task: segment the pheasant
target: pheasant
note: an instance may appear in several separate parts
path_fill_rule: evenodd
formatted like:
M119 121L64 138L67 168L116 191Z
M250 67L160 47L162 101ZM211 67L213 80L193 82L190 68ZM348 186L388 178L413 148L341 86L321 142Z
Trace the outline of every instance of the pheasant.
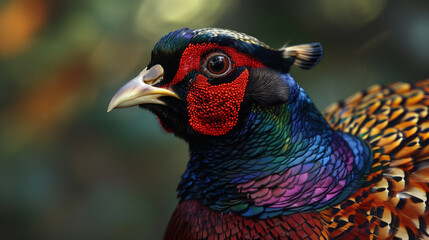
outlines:
M185 28L168 33L154 47L149 64L139 75L121 88L111 100L107 110L138 105L158 116L161 127L189 143L190 160L178 187L179 203L171 217L164 238L169 239L428 239L429 151L429 79L415 83L397 83L385 86L373 86L329 107L322 113L318 111L309 97L288 72L292 66L310 70L323 57L320 43L305 44L275 49L253 37L235 31L216 28L191 29Z

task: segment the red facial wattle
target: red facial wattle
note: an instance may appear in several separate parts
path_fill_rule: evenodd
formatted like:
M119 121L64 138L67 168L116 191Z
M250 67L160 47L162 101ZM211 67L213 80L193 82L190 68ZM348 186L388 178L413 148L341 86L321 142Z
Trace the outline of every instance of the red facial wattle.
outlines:
M187 97L188 105L189 122L192 128L196 131L203 134L217 136L225 134L233 128L237 122L241 103L242 103L249 75L248 70L245 70L239 77L232 82L218 85L211 85L208 83L208 79L201 75L198 75L194 83L192 84Z
M206 54L221 52L228 56L231 61L231 68L226 76L235 69L239 67L254 68L263 67L262 62L251 57L232 48L219 45L215 43L204 43L200 44L190 44L183 52L178 71L173 80L164 87L172 86L183 80L188 73L195 70L199 72L196 78L189 87L188 94L186 100L188 104L187 108L190 126L196 131L206 135L219 136L227 133L237 124L241 104L243 101L249 75L249 71L245 68L237 77L230 82L213 85L208 81L216 82L217 78L211 79L201 73L201 66L207 58Z

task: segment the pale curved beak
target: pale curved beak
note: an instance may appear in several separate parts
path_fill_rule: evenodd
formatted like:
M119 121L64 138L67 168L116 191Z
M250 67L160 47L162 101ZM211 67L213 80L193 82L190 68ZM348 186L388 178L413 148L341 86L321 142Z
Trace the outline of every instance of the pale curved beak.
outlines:
M109 104L107 111L108 112L115 108L122 108L134 106L142 104L149 104L147 103L165 105L165 103L157 98L167 96L174 97L180 99L178 95L172 91L164 88L155 87L151 85L161 80L164 74L164 71L161 65L158 64L153 66L149 69L145 68L139 75L127 83L114 95Z

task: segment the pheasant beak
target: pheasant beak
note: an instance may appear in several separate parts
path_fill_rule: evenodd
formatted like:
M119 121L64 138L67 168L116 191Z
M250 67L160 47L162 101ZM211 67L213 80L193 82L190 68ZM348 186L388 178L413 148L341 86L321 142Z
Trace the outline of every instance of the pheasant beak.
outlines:
M161 80L164 74L164 71L161 65L158 64L153 66L149 69L145 68L139 75L127 83L114 95L109 104L107 111L108 112L115 108L122 108L134 106L141 104L156 104L165 105L165 103L157 98L167 96L174 97L180 99L178 95L172 91L164 88L155 87L152 85Z

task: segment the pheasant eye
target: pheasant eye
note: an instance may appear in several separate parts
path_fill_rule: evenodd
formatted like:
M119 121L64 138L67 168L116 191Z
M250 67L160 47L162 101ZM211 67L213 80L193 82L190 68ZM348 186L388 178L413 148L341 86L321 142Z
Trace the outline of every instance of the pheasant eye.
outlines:
M230 58L226 55L222 53L214 53L207 57L207 58L204 65L204 72L210 77L217 78L222 77L229 73L231 69L231 62Z

